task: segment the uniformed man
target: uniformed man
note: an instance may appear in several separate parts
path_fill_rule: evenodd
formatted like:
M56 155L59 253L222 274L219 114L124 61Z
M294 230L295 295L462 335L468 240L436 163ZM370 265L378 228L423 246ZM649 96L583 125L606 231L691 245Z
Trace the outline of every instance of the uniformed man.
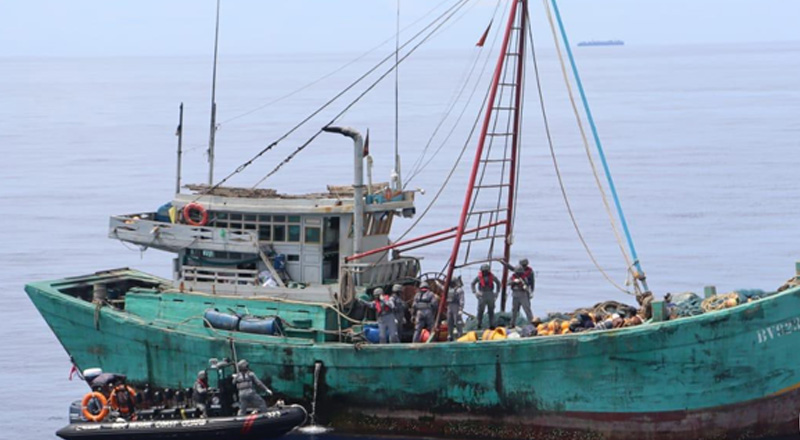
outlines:
M528 259L524 258L519 261L519 265L523 268L524 272L524 276L527 284L530 290L531 294L535 291L535 282L534 273L533 269L529 265Z
M530 324L533 319L533 315L531 309L531 304L532 290L528 284L524 267L521 265L516 268L510 278L509 283L512 293L512 317L510 327L515 327L521 306L524 311Z
M496 296L500 289L501 284L495 275L491 273L489 264L483 264L478 275L473 281L471 285L471 289L478 299L478 328L482 328L482 320L484 312L488 307L489 323L489 328L494 328L494 311Z
M426 329L432 333L434 324L436 310L438 306L438 301L434 293L430 290L427 282L422 282L419 290L415 296L413 304L413 310L416 322L413 338L413 342L420 342L421 330Z
M460 276L452 280L452 286L448 289L447 302L447 314L448 340L452 341L462 336L463 330L463 324L462 315L465 297L463 287L463 282Z
M202 412L203 416L207 416L206 405L208 393L208 387L207 374L205 370L202 370L198 372L196 381L193 387L192 397L197 408Z
M394 301L390 295L386 294L382 288L375 288L373 291L373 301L369 302L363 302L364 305L376 312L376 319L378 323L379 331L379 343L395 343L399 342L396 319L394 311L395 307Z
M405 315L406 305L401 295L403 291L403 286L399 284L394 284L392 287L392 294L391 296L394 303L394 312L396 323L397 333L399 342L399 336L405 323Z
M253 372L249 370L249 363L244 359L238 361L237 365L238 371L233 377L233 382L237 389L239 398L239 408L238 415L241 416L246 414L249 410L256 409L258 413L263 413L267 411L267 406L264 400L256 391L256 387L260 389L271 397L272 392L267 386L263 384Z

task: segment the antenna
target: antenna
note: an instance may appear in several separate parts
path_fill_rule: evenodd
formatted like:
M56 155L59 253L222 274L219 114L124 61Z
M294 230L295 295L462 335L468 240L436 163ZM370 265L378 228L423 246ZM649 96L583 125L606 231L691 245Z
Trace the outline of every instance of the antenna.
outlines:
M179 121L176 133L178 137L177 156L176 188L175 193L180 195L181 177L182 153L183 129L183 120L184 106L181 102L179 113Z
M221 0L217 0L214 51L213 69L212 80L211 110L210 123L210 131L208 149L209 173L208 184L210 188L213 184L214 152L216 128L216 107L215 94L217 69L218 47L219 28L220 6Z
M396 28L395 67L394 65L395 75L395 119L394 160L394 169L392 175L392 179L397 187L393 188L397 191L402 191L402 182L400 165L399 144L399 56L400 11L400 0L397 0Z

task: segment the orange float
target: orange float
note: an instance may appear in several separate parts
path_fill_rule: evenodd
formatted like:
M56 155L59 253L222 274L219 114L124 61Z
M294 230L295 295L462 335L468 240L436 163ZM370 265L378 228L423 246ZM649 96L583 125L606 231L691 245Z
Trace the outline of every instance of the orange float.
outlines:
M109 411L108 402L106 398L102 393L96 392L90 392L84 396L81 403L83 416L88 420L94 422L100 422L108 415ZM99 413L95 414L89 409L89 404L93 399L97 399L102 407Z
M184 206L183 211L183 215L185 222L193 226L204 226L207 224L209 217L208 211L199 203L192 202ZM192 214L199 214L201 218L198 222L192 218Z
M135 389L128 385L117 385L112 391L108 402L111 408L125 415L131 413L133 400L136 395ZM118 392L127 392L131 403L131 405L120 405L117 396Z

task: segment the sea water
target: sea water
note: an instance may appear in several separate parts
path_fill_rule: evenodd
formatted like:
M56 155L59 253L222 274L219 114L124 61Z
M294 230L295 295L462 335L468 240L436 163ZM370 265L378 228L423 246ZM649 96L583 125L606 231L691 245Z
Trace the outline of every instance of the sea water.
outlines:
M210 68L208 57L106 57L102 58L0 58L0 311L0 438L49 439L67 422L68 403L86 393L85 384L67 380L70 360L22 290L25 283L129 266L169 278L172 255L155 250L146 251L106 238L109 215L152 211L172 197L175 181L178 105L185 103L183 182L206 182ZM738 288L775 289L794 274L794 262L800 259L800 208L797 178L800 161L800 43L724 46L581 48L576 54L594 116L649 286L659 295L716 286L720 293ZM217 93L219 127L214 175L217 182L317 108L377 61L370 56L289 98L251 114L233 119L302 87L356 57L356 53L221 57ZM546 140L534 78L529 68L521 174L513 259L527 257L536 270L535 314L572 309L610 299L633 303L633 299L610 285L589 260L566 214ZM578 224L601 267L618 283L624 283L626 267L596 190L554 53L540 53L541 82L556 154ZM457 92L474 52L425 52L400 69L399 145L406 178ZM322 135L262 186L285 192L322 192L326 185L352 182L352 144L342 136ZM375 182L389 179L394 146L394 89L391 78L336 122L370 132L370 151L375 159ZM230 185L252 186L344 107L337 103L230 180ZM408 186L427 191L417 195L418 213L428 204L454 162L470 127L462 126L432 160L439 137L428 150L428 166ZM474 140L441 200L410 236L454 226L460 208ZM449 249L448 245L418 251L426 271L440 271ZM394 237L410 226L411 220L395 221ZM468 112L461 123L475 121L475 112ZM475 96L483 97L487 84L484 80ZM477 302L470 296L466 309L473 311ZM467 282L475 273L465 269L462 274Z

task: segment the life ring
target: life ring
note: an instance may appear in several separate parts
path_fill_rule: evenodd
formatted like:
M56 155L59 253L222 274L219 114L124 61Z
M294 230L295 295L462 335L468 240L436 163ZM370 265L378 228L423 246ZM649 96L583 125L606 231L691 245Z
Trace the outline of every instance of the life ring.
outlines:
M126 415L130 413L132 409L134 399L136 395L135 389L128 385L119 385L114 388L110 394L109 400L108 402L110 407L116 411L118 411L122 414ZM125 405L119 405L119 402L117 398L117 392L127 392L129 397L129 404Z
M108 415L109 411L108 402L106 398L102 393L96 392L90 392L84 396L81 403L83 416L88 420L94 422L100 422ZM93 399L97 399L102 407L99 413L95 414L89 409L89 404Z
M207 210L199 203L192 202L184 206L183 211L183 215L185 222L193 226L204 226L207 224L209 217ZM195 221L192 217L192 213L199 213L201 217L200 221Z

